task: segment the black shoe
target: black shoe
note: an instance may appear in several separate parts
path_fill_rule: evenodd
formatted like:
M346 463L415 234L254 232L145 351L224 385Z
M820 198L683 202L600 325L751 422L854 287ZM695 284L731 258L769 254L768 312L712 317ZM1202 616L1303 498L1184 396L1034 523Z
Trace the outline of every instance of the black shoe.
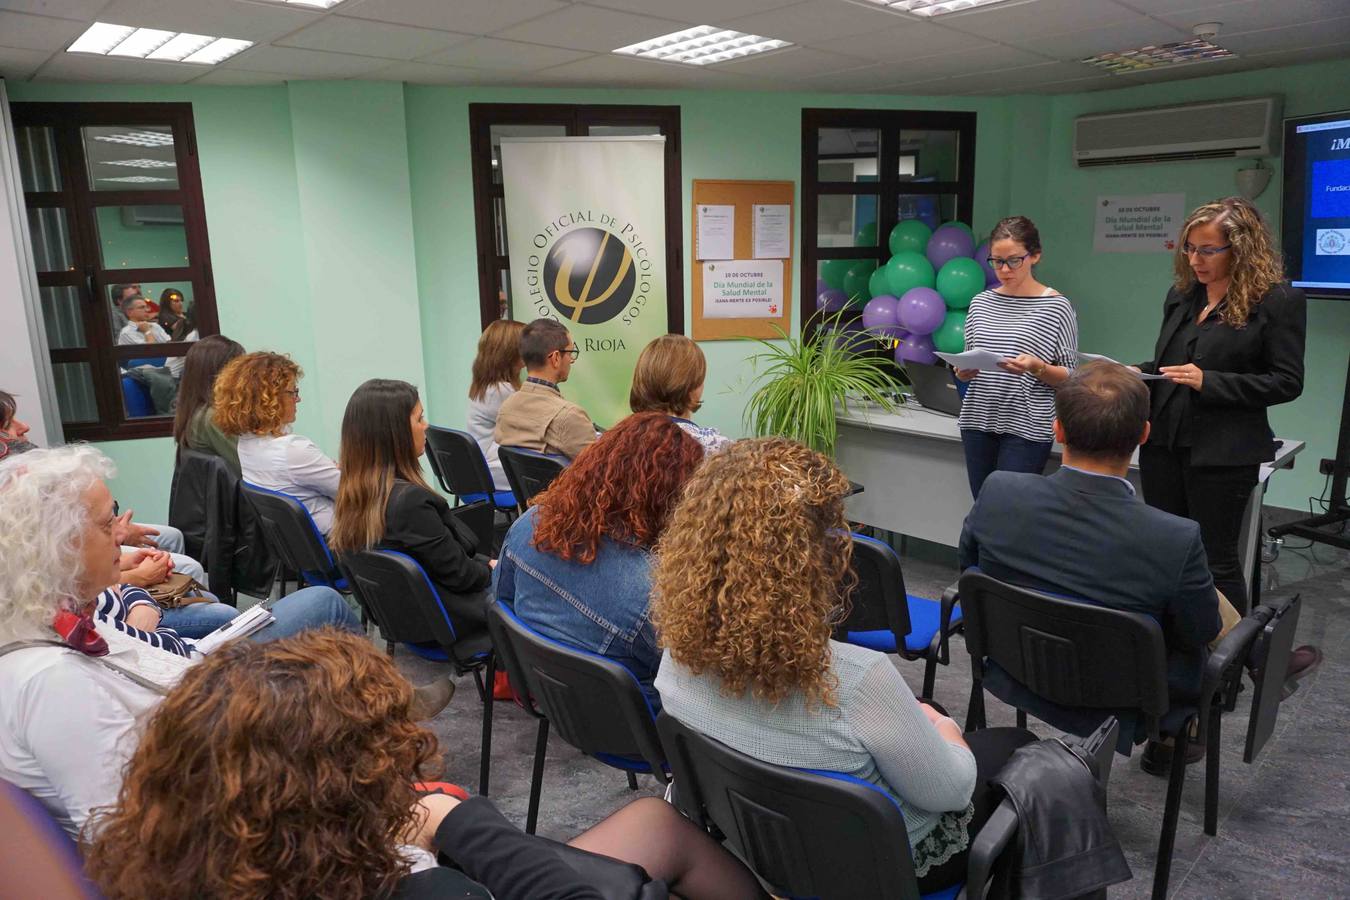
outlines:
M1174 747L1159 742L1149 741L1146 745L1140 760L1140 767L1145 773L1159 777L1167 777L1170 773ZM1186 765L1192 765L1203 759L1205 755L1205 745L1189 741L1186 751Z

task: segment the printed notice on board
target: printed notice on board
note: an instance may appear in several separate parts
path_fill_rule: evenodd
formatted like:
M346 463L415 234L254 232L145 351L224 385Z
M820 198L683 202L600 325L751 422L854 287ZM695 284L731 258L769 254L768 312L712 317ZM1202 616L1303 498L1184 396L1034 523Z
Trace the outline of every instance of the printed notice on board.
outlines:
M1126 252L1143 253L1170 252L1174 250L1177 234L1185 214L1185 196L1181 193L1124 196L1101 196L1097 197L1094 242L1094 252Z
M735 209L734 205L698 205L697 210L696 237L696 260L728 260L734 258L734 239Z
M753 258L758 259L785 259L791 257L791 206L786 204L761 205L756 203L753 208Z
M783 313L783 260L732 260L706 263L703 267L703 318L779 318Z

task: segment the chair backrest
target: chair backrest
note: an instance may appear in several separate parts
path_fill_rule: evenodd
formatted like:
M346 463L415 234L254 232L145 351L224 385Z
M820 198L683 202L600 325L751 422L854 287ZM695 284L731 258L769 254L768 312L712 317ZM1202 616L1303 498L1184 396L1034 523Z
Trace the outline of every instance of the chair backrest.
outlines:
M851 595L851 608L849 614L835 629L836 639L844 640L848 632L864 632L889 630L894 633L897 648L904 650L906 637L912 629L900 560L892 548L881 541L853 533L852 568L857 577L857 584Z
M1301 608L1300 595L1296 595L1277 606L1263 604L1252 613L1256 616L1268 617L1256 644L1254 655L1261 660L1259 669L1252 671L1255 685L1244 750L1244 762L1252 763L1273 732L1283 695L1288 665Z
M529 697L537 713L547 718L552 728L568 743L587 754L609 761L612 756L645 761L660 778L665 760L652 709L632 672L612 659L544 637L519 619L509 606L497 600L488 609L488 627L496 651L519 695Z
M45 900L84 900L101 896L84 876L76 844L35 797L7 781L0 781L0 833L5 836L0 842L0 893L7 897L41 897Z
M451 647L458 639L456 627L424 570L413 558L401 552L385 550L371 550L342 555L341 566L355 595L379 628L383 639L401 643L435 643L445 647Z
M498 455L521 512L527 509L532 498L547 488L552 481L568 464L568 460L562 456L542 453L521 447L499 446Z
M478 541L477 552L496 557L497 547L494 525L495 519L494 507L489 500L480 500L472 503L450 508L450 515L458 520L473 532Z
M218 456L200 451L180 448L177 452L169 497L168 524L180 530L184 536L184 553L208 566L210 562L202 557L212 516L206 506L213 494L211 487L217 476L216 468L225 468L224 461Z
M981 678L984 659L992 660L1028 690L1046 700L1065 707L1100 709L1136 709L1155 719L1166 713L1170 706L1166 677L1166 651L1160 626L1152 617L1012 586L972 570L961 577L959 587L965 626L965 637L976 679Z
M883 897L916 900L919 895L912 864L904 818L894 800L879 787L849 776L777 766L751 757L691 729L664 711L658 718L658 728L670 762L680 805L697 824L715 826L724 834L730 847L767 885L773 895L840 900Z
M491 493L496 490L485 458L477 441L466 432L432 425L428 427L426 435L426 453L432 468L444 490L458 497L471 494Z
M334 586L340 578L336 564L323 537L305 506L294 496L240 481L241 489L260 519L266 538L273 552L291 569L301 574L307 583Z

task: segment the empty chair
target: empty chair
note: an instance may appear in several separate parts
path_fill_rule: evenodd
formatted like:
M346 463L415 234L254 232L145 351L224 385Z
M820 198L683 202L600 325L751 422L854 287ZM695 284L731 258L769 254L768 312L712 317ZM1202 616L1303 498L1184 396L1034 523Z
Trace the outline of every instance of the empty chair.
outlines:
M486 500L496 509L514 514L518 508L513 491L496 491L487 462L477 441L467 432L433 425L428 427L426 435L427 458L443 490L455 496L460 503L469 504Z
M262 488L247 482L241 482L242 491L259 517L268 544L280 561L278 575L281 579L281 591L285 591L284 569L295 571L301 584L322 585L346 592L349 588L308 510L298 499L282 492Z
M569 463L565 457L512 446L500 446L498 453L514 495L519 511L523 512L529 505L532 498L546 489L552 481Z

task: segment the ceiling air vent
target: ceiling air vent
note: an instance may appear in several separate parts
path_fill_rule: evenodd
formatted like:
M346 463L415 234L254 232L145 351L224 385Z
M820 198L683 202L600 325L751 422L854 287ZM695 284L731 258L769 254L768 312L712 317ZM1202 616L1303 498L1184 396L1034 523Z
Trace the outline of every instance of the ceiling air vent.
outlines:
M1082 116L1075 120L1073 156L1076 167L1087 167L1163 162L1183 160L1269 156L1278 154L1282 104L1279 97L1262 97Z

